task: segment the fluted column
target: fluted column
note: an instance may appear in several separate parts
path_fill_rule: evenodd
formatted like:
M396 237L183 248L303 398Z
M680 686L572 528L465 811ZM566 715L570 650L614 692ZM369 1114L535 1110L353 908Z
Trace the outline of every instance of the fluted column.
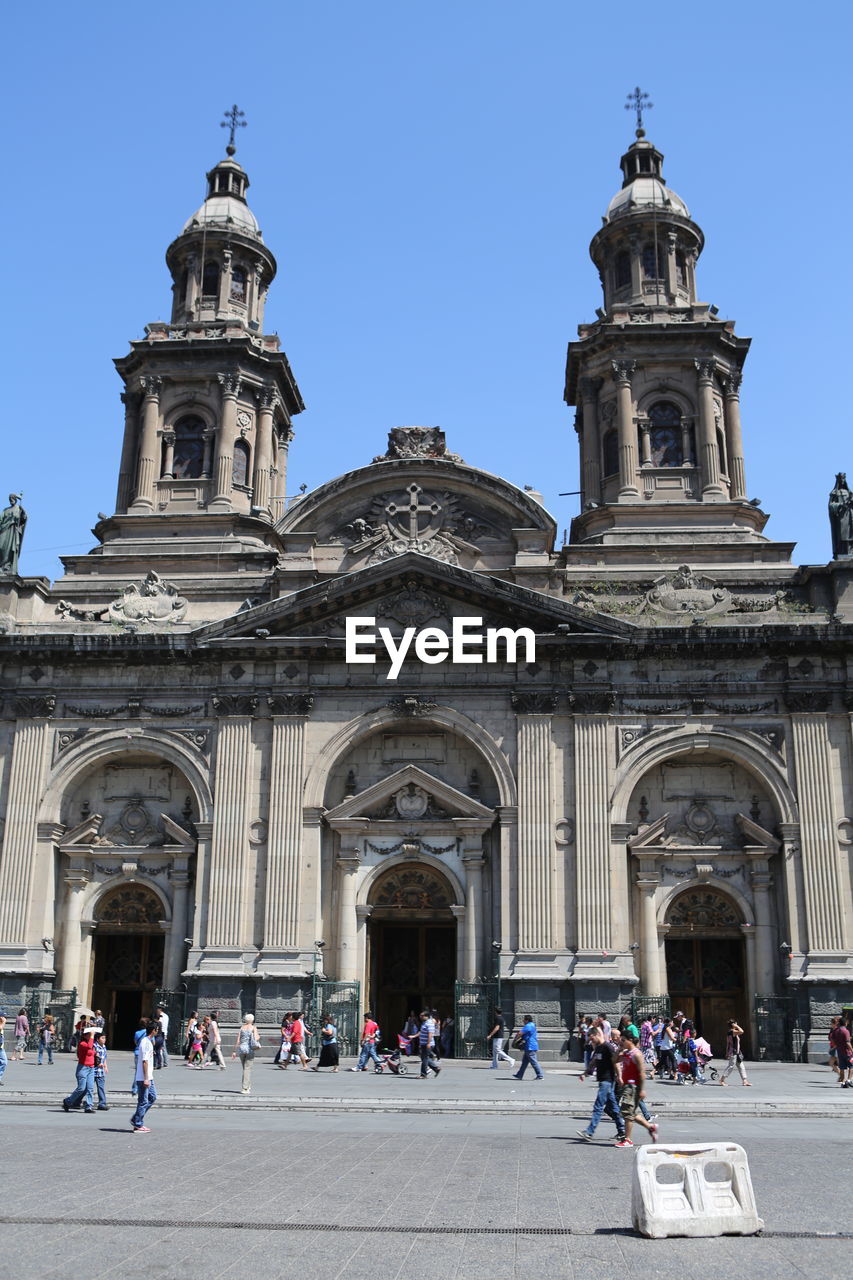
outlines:
M143 398L141 411L142 419L136 477L136 491L131 510L143 513L154 509L154 483L159 469L157 464L159 420L160 416L159 399L162 386L162 379L154 376L144 376L139 379L139 385L143 393Z
M259 392L258 399L259 407L253 485L252 509L254 513L268 515L270 511L270 481L271 477L273 418L277 395L273 387L265 387Z
M274 522L280 520L285 513L286 503L287 468L289 445L293 438L294 433L291 427L287 425L280 428L277 433L277 441L276 464L272 476L272 514Z
M355 847L342 848L336 864L339 873L338 888L337 946L338 950L337 977L339 981L356 981L359 975L358 936L358 920L356 912L357 880L361 863L358 851Z
M715 370L715 362L711 359L698 359L694 361L697 372L698 398L699 460L702 470L703 484L702 493L703 497L721 496L723 492L720 475L720 459L716 433L716 424L713 393Z
M166 940L166 953L164 967L164 986L170 990L175 990L180 980L188 924L187 913L190 876L188 869L173 867L171 871L170 880L173 895L171 928Z
M465 870L465 900L467 925L465 942L464 973L466 982L473 982L481 971L480 960L482 948L482 877L484 862L481 850L463 853L463 863Z
M228 694L213 698L213 705L220 717L217 745L215 780L215 798L210 869L206 947L238 948L251 943L248 933L251 927L254 886L249 877L248 804L251 791L250 756L252 733L252 718L257 708L258 697Z
M762 859L752 863L750 878L752 888L755 915L756 959L756 977L757 991L762 994L771 993L775 990L775 967L776 937L770 903L770 891L773 882L766 860Z
M597 503L601 501L600 445L598 419L598 396L602 379L586 377L580 379L580 386L582 401L582 421L581 444L582 469L581 480L582 486L581 511L589 501Z
M740 372L732 372L724 382L726 436L729 459L730 497L735 500L745 500L747 495L745 475L744 455L740 414L739 392L742 379Z
M636 368L636 362L632 360L620 360L611 362L617 389L617 420L619 455L619 498L632 499L639 496L637 484L637 447L633 403L631 388L631 380Z
M125 391L121 397L125 410L125 422L122 448L120 460L116 502L116 513L125 513L130 503L134 478L134 466L136 457L138 412L139 399L130 391Z
M68 867L64 873L65 897L62 914L62 937L59 964L59 979L65 989L76 987L81 991L84 987L84 976L81 972L83 946L82 929L83 907L85 891L90 879L90 869L81 867Z
M15 703L16 724L9 777L5 830L0 858L0 943L15 946L26 946L32 882L36 866L38 837L37 822L45 776L49 722L56 706L53 695L18 698Z
M162 432L161 436L163 447L163 465L162 476L166 479L174 479L174 451L176 440L176 434L174 430L169 429Z
M579 951L610 950L612 929L611 921L610 826L608 780L607 718L598 716L576 716L575 721L575 767L578 946Z
M800 817L800 830L808 944L809 951L840 951L846 948L842 901L842 883L837 834L837 816L833 799L833 779L825 716L805 713L791 715L792 731Z
M297 947L301 889L300 881L303 807L302 801L305 723L313 702L313 695L305 694L270 695L267 700L272 716L272 737L269 776L270 798L268 830L264 941L264 951Z
M230 509L231 503L234 446L237 433L237 400L241 386L241 378L233 374L219 374L218 379L221 389L221 407L219 428L217 433L214 472L214 490L213 503L224 509Z
M500 901L499 939L502 953L510 953L517 944L517 833L518 811L516 806L501 806L496 810L499 824L500 865L499 869Z
M556 695L544 691L515 694L513 701L517 716L518 764L518 947L520 951L550 950L557 944L554 916L555 844L554 833L551 734L551 716L556 706Z

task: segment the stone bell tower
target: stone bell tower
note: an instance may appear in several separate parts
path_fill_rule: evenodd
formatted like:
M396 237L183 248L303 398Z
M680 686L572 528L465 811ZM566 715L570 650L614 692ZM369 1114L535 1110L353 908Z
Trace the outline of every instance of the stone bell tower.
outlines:
M275 525L284 513L287 457L293 418L305 406L278 337L263 333L264 305L278 267L247 202L248 176L236 159L233 132L224 158L207 173L207 197L167 249L166 260L172 279L171 320L146 325L144 338L130 342L130 353L114 362L124 385L125 420L115 515L100 520L94 531L101 544L90 556L64 558L68 574L125 579L143 570L223 577L248 571L269 572L281 548Z
M705 239L682 199L664 183L662 154L646 137L639 111L636 137L620 161L623 179L589 248L600 277L605 301L594 323L579 326L579 340L569 343L565 392L566 403L577 408L576 425L581 457L581 511L572 524L566 565L607 564L639 565L666 562L778 564L788 560L790 547L768 542L761 534L768 518L748 496L739 403L742 370L751 340L736 336L734 323L720 318L716 308L697 300L696 267Z

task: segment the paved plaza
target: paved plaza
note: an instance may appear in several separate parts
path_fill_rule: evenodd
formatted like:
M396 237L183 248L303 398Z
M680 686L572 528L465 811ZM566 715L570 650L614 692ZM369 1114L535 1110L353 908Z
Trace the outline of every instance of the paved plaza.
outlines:
M752 1067L753 1089L651 1086L650 1097L661 1118L663 1141L734 1140L746 1147L765 1234L755 1239L643 1241L629 1228L632 1152L612 1146L613 1125L605 1118L592 1145L576 1138L577 1117L588 1115L594 1091L556 1063L541 1084L512 1082L481 1063L447 1063L437 1081L362 1075L298 1075L258 1063L254 1096L239 1097L239 1071L196 1073L175 1063L156 1077L163 1102L150 1114L150 1134L130 1133L129 1058L113 1054L109 1113L64 1115L59 1102L73 1081L72 1060L59 1055L53 1068L17 1063L8 1070L0 1102L5 1161L0 1277L188 1277L294 1277L304 1280L382 1280L422 1272L465 1280L482 1277L593 1278L682 1275L688 1255L690 1274L833 1277L849 1270L850 1237L826 1238L851 1229L847 1180L853 1098L833 1086L827 1068L770 1064ZM691 1113L691 1107L708 1109L719 1098L719 1115Z

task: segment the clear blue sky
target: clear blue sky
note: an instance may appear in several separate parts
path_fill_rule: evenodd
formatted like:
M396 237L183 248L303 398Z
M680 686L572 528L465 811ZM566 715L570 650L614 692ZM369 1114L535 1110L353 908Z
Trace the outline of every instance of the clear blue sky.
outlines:
M698 293L754 340L742 391L749 491L772 515L767 534L797 544L797 562L824 563L831 553L825 501L837 469L853 470L849 383L851 332L850 4L755 3L688 13L682 5L585 5L549 0L513 6L500 0L276 4L67 5L52 0L8 13L3 162L5 267L2 493L21 488L29 515L21 572L58 576L60 552L86 550L97 511L113 512L123 413L113 363L149 321L169 317L170 296L164 249L203 198L205 170L223 155L222 112L235 101L247 112L237 154L251 177L250 202L280 266L267 309L267 329L279 331L306 402L291 451L290 490L321 483L382 453L388 427L405 424L440 424L451 448L471 463L541 489L562 530L575 514L578 467L571 412L561 403L566 343L602 300L587 246L619 181L618 158L633 136L624 96L638 81L653 97L648 134L666 155L665 174L706 233Z

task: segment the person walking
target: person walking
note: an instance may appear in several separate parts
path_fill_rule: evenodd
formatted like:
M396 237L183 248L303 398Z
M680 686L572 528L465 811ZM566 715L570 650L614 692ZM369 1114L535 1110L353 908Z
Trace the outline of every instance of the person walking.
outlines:
M310 1070L316 1072L325 1067L330 1067L334 1072L338 1072L339 1066L339 1053L337 1039L337 1028L333 1017L327 1015L321 1028L321 1049L318 1061Z
M54 1028L52 1015L46 1013L42 1022L39 1027L37 1065L43 1065L43 1055L46 1050L48 1057L48 1064L53 1066L53 1052Z
M134 1133L146 1133L151 1131L144 1122L148 1112L158 1098L154 1082L154 1046L153 1039L157 1031L159 1024L153 1020L146 1024L145 1031L139 1041L137 1051L137 1063L135 1084L137 1100L137 1105L130 1121Z
M403 1035L408 1042L404 1049L408 1057L412 1054L412 1045L417 1040L419 1033L419 1023L415 1011L411 1010L408 1015L404 1026Z
M434 1047L436 1035L436 1023L427 1009L420 1014L419 1045L421 1064L420 1079L427 1079L430 1069L436 1077L442 1071L439 1062L434 1053Z
M279 1069L286 1070L290 1062L291 1050L291 1038L293 1021L293 1017L292 1013L288 1012L283 1017L280 1030L281 1038L280 1046L274 1062L278 1065Z
M853 1079L851 1079L851 1070L853 1070L853 1043L851 1043L851 1032L847 1022L844 1018L840 1018L832 1033L832 1037L836 1052L840 1086L844 1088L853 1087Z
M532 1014L526 1014L519 1036L523 1044L523 1054L519 1071L512 1077L518 1080L522 1079L528 1065L532 1065L535 1073L535 1080L541 1080L545 1077L538 1061L538 1054L539 1046L537 1029Z
M290 1015L292 1020L291 1031L291 1053L300 1059L300 1070L307 1070L310 1059L306 1052L306 1039L308 1032L303 1019L300 1014L294 1012Z
M381 1063L376 1052L376 1039L379 1028L378 1024L373 1018L372 1012L366 1010L361 1036L359 1057L356 1066L348 1069L352 1071L363 1071L367 1069L367 1063L372 1059L376 1067L381 1067Z
M94 1113L94 1074L96 1058L94 1044L94 1027L87 1027L82 1029L77 1046L77 1059L78 1063L76 1072L77 1088L61 1102L66 1113L83 1103L85 1114Z
M238 1030L232 1059L239 1057L242 1069L242 1077L241 1092L244 1096L251 1092L251 1077L255 1053L262 1047L255 1026L255 1019L253 1013L244 1013L241 1026Z
M618 1063L621 1086L619 1101L620 1110L625 1127L625 1135L623 1140L616 1144L625 1147L634 1146L631 1137L634 1122L647 1129L653 1143L657 1143L658 1131L658 1124L652 1121L643 1105L646 1075L644 1058L637 1045L637 1038L627 1028L622 1031L622 1050ZM645 1113L638 1115L638 1109Z
M4 1045L5 1029L7 1020L5 1015L0 1014L0 1086L4 1085L3 1078L7 1069L8 1061Z
M25 1009L21 1008L16 1018L14 1031L15 1039L15 1049L12 1061L16 1060L23 1061L24 1059L26 1044L30 1031L30 1025Z
M494 1026L487 1036L487 1040L492 1040L492 1061L491 1070L497 1070L500 1061L507 1061L513 1070L516 1065L516 1061L504 1051L503 1047L506 1039L506 1021L501 1009L497 1007L494 1011Z
M168 1047L167 1043L170 1020L168 1013L164 1010L162 1006L158 1006L155 1012L155 1017L159 1021L162 1033L161 1058L161 1067L166 1068L169 1064Z
M209 1060L212 1064L215 1058L220 1070L225 1070L225 1064L221 1049L221 1034L218 1024L218 1011L213 1011L209 1017L207 1032L208 1040L202 1065L207 1066Z
M602 1115L605 1111L615 1124L617 1131L617 1145L624 1141L626 1130L624 1121L616 1099L615 1086L619 1079L618 1050L609 1037L605 1038L600 1027L596 1025L591 1032L589 1039L592 1052L590 1062L590 1073L594 1072L598 1087L591 1117L586 1128L577 1130L578 1136L587 1141L592 1140Z
M102 1029L96 1028L94 1039L95 1062L94 1073L94 1082L97 1090L98 1098L97 1110L102 1111L109 1110L106 1094L106 1084L105 1077L108 1072L107 1058L108 1054L106 1043L106 1032Z
M671 1080L677 1079L677 1066L675 1058L676 1034L671 1020L666 1020L661 1030L659 1038L659 1073L662 1079L665 1076Z
M726 1047L727 1065L720 1079L720 1086L726 1086L728 1077L736 1067L741 1078L742 1086L751 1088L744 1065L744 1057L742 1052L741 1041L744 1032L735 1019L729 1019L728 1024Z

